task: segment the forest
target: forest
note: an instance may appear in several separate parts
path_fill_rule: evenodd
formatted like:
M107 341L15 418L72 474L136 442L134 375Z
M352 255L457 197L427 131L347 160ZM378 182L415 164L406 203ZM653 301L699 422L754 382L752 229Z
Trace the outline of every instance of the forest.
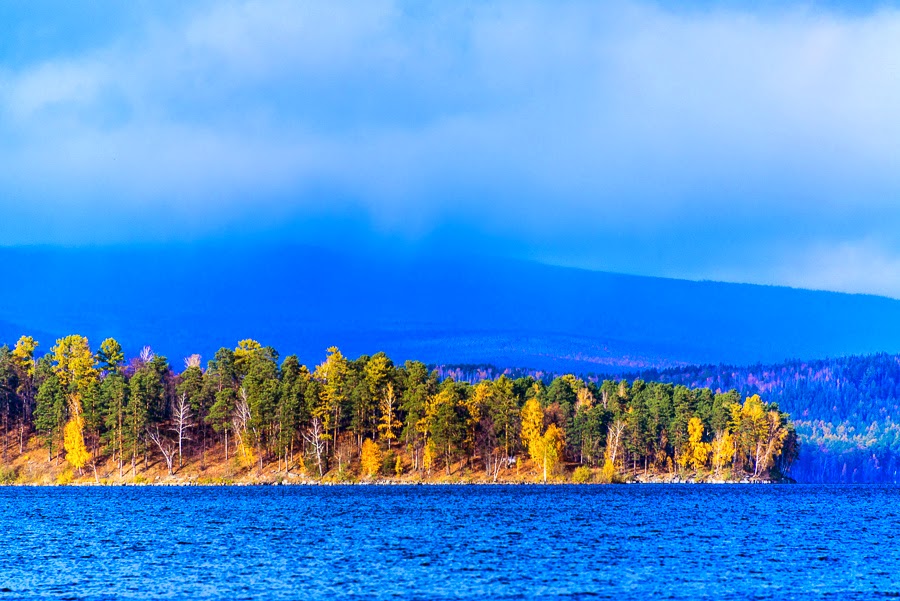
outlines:
M900 482L900 356L882 353L815 360L792 360L774 364L682 366L663 370L647 370L618 377L664 382L695 388L709 388L715 391L736 390L743 396L761 395L791 415L803 448L791 469L791 477L800 482L862 483L867 482ZM436 368L441 376L470 381L503 375L516 378L530 375L548 382L556 375L537 370L500 368L488 365L443 365ZM586 381L600 382L609 376L587 374Z
M803 450L792 468L792 477L801 482L900 482L900 355L882 354L844 357L809 361L793 360L778 364L745 366L696 366L644 372L633 377L653 378L678 385L710 387L714 389L735 389L746 395L759 394L776 403L792 416L798 435L803 443Z
M148 346L128 361L119 342L107 338L95 350L83 335L62 337L43 355L36 340L25 335L12 347L0 346L0 482L76 482L113 483L146 482L156 468L164 480L204 473L259 482L289 481L613 482L656 477L684 480L784 480L799 452L799 440L789 415L759 396L643 380L585 380L570 374L552 377L489 375L471 383L412 360L396 366L383 352L349 359L333 346L314 369L253 340L242 340L235 349L221 348L204 366L198 354L185 358L180 373Z

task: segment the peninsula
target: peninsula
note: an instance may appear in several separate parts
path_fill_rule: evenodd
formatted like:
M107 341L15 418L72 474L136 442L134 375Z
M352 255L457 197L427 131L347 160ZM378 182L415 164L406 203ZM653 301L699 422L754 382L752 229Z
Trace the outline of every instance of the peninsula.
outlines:
M146 347L129 361L116 339L106 339L94 350L84 336L74 335L57 340L50 352L38 357L38 342L25 335L12 347L0 346L0 482L28 484L259 483L440 482L444 483L682 481L784 481L800 446L789 416L758 396L642 381L590 381L569 374L545 380L532 377L484 379L473 383L444 378L417 360L396 365L383 353L349 359L332 346L321 364L310 370L292 354L281 359L277 351L252 340L241 340L235 349L221 348L205 366L198 354L186 358L179 374L166 359Z

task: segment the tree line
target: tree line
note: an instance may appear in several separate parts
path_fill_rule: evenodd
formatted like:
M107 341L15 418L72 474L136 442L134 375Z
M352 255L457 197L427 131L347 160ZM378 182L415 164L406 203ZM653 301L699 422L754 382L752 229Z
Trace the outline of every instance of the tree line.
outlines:
M711 365L681 367L635 374L629 377L645 378L691 387L708 387L714 389L735 389L745 396L762 394L791 414L804 450L792 467L792 477L803 482L900 482L900 356L880 353L875 355L842 357L814 360L792 360L777 364L760 364L748 366Z
M0 347L0 422L3 460L23 451L32 435L40 437L47 462L67 462L78 474L94 473L111 463L121 479L161 458L171 475L191 460L205 465L213 448L255 470L300 471L318 478L413 474L426 478L442 473L477 472L494 482L512 470L530 470L544 482L569 473L576 482L596 477L608 481L638 473L700 473L723 478L785 476L798 452L798 440L789 416L757 395L744 399L734 390L726 393L638 379L589 381L567 374L546 382L528 375L512 379L504 375L471 383L444 376L415 360L396 365L384 352L348 359L336 347L329 348L324 361L310 370L293 354L282 359L276 350L252 340L241 340L235 349L221 348L204 367L198 354L186 358L180 373L148 347L127 362L121 345L110 337L94 351L85 337L74 335L59 339L46 355L37 356L38 342L25 335L12 347Z

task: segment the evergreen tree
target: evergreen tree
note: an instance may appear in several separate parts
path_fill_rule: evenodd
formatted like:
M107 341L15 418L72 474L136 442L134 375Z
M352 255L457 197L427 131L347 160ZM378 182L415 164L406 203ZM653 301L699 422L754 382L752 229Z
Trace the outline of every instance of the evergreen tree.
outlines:
M465 416L459 388L453 380L449 379L442 384L439 392L429 400L426 410L426 418L428 422L428 431L437 451L444 455L445 467L449 476L454 459L465 436Z
M188 403L193 416L193 422L195 430L199 430L201 461L201 467L205 466L205 456L207 444L206 436L207 432L208 409L210 396L210 390L205 384L205 379L201 364L201 356L196 354L185 358L185 370L179 375L175 390L179 399L183 394Z
M68 416L66 392L59 378L53 371L48 356L48 360L43 360L38 364L37 371L41 378L41 383L37 392L35 414L35 429L42 434L48 449L48 461L52 460L55 454L58 458L59 452L62 448L62 432Z
M235 364L235 352L227 348L220 348L209 363L205 381L205 398L210 398L212 403L206 416L206 422L212 426L215 432L222 434L225 447L225 458L228 459L228 437L234 412L237 402L237 390L238 376Z
M103 405L106 410L105 424L106 430L105 440L108 452L115 458L117 464L120 478L123 474L125 453L126 427L126 411L128 406L127 393L129 388L124 376L117 371L110 371L103 380L100 386L100 394L103 398Z
M157 357L145 349L144 355L136 365L134 373L129 382L128 403L126 407L126 428L124 434L124 444L127 455L131 457L132 475L136 475L137 458L143 454L146 466L147 441L147 432L152 423L159 421L164 415L167 399L167 386L166 377L168 367L164 357Z
M302 366L294 354L286 357L281 367L281 379L276 421L277 425L277 431L276 450L279 457L283 458L286 473L293 460L294 446L299 432L309 417L305 400L311 376L306 366Z

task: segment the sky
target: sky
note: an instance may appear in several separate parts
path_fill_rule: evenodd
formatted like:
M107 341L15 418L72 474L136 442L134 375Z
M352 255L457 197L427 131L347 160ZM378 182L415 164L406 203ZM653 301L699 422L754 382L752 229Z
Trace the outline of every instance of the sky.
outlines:
M721 280L900 296L900 5L874 2L660 2L635 0L573 1L229 1L203 2L88 0L82 3L8 0L0 4L0 245L85 245L280 240L368 252L372 247L429 248L507 256L590 269L679 278Z

